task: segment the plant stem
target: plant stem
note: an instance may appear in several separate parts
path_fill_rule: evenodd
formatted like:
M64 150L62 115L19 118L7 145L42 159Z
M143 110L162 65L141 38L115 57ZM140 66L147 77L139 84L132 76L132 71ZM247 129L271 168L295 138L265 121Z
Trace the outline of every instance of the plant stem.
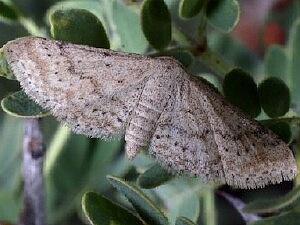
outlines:
M174 39L179 42L183 42L184 47L178 48L180 49L184 49L189 51L202 62L214 72L218 75L222 77L223 77L234 68L234 65L231 65L224 60L220 55L209 48L206 41L206 35L205 35L203 30L205 26L204 22L199 29L198 32L202 32L200 37L197 40L185 34L180 30L178 28L174 29L173 30L174 35Z
M217 224L215 212L215 204L214 193L214 189L207 187L203 192L203 212L204 210L203 219L203 224L208 225L215 225Z
M208 48L206 48L206 50L201 53L196 55L194 52L195 57L196 56L199 56L199 60L201 61L213 71L218 75L223 76L230 72L234 67L233 66L226 63L221 57L221 56L216 53L212 51Z
M44 186L43 175L43 166L45 151L42 132L41 133L40 120L38 119L25 119L25 130L23 142L23 165L24 187L24 206L22 215L20 221L19 225L46 225L45 200Z

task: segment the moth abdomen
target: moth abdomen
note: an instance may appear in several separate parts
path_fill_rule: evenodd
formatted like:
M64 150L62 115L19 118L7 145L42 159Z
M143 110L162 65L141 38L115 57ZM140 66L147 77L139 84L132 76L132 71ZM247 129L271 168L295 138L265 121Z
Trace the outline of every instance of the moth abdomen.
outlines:
M134 110L125 134L126 147L126 151L129 158L133 158L141 149L141 147L146 147L149 143L156 129L157 123L162 113L168 104L175 100L172 98L167 98L164 96L171 96L171 93L174 92L175 85L169 74L154 73L147 81L140 96L139 100ZM134 150L134 142L139 143ZM160 70L165 68L165 64L161 68L156 69Z
M142 147L146 147L154 132L157 119L160 116L161 110L157 109L152 109L152 107L145 107L144 104L143 104L139 102L135 111L134 110L133 116L129 124L125 134L126 148L127 157L132 158L140 151Z

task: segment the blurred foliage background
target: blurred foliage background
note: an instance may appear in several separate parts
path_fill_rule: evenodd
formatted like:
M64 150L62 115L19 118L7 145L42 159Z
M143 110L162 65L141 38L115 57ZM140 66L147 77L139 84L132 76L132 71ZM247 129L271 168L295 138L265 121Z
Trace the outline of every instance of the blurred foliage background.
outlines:
M0 45L19 37L31 35L43 36L98 47L103 47L121 51L155 55L170 55L180 60L190 73L204 77L225 93L229 100L238 105L252 117L262 120L288 143L294 151L298 151L298 115L300 108L299 74L300 70L300 3L296 0L247 0L239 1L231 0L191 1L167 0L163 1L103 0L77 0L67 1L45 0L1 0L0 5ZM233 189L227 186L219 187L202 183L198 179L183 177L172 177L144 153L131 162L124 157L124 140L103 141L73 134L68 128L59 125L53 117L49 116L42 119L42 123L47 151L44 169L47 195L47 220L50 225L89 224L87 217L95 224L141 224L140 218L149 224L190 224L216 225L269 224L300 224L300 204L298 186L299 180L284 183L256 190L245 190ZM0 221L17 224L22 207L22 194L23 180L21 171L22 155L23 119L0 112ZM0 95L1 99L20 89L18 82L0 77ZM208 46L213 55L207 51L195 53L190 48L191 40ZM246 82L246 88L254 84L254 89L240 90L240 82ZM101 196L123 205L126 209L120 208ZM279 102L286 103L277 111ZM88 11L73 11L68 9L84 9ZM132 216L126 211L129 210L139 217ZM119 177L105 178L108 174ZM220 55L223 62L218 62ZM280 92L273 93L274 88ZM235 67L241 69L231 71ZM283 116L288 119L277 118ZM242 210L246 203L246 210Z

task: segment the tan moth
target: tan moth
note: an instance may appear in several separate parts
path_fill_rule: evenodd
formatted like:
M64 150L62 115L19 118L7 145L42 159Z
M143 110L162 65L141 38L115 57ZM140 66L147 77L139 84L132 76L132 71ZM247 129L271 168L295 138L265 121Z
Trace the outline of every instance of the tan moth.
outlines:
M8 43L3 48L8 62L14 74L27 94L39 104L50 111L61 121L71 127L74 132L97 138L109 138L125 135L127 157L131 159L143 148L148 146L150 154L166 168L175 173L193 175L201 178L206 182L210 181L242 188L253 188L262 187L270 183L278 183L284 180L292 180L297 173L296 163L292 153L288 146L274 134L254 120L250 120L240 110L228 103L216 89L202 79L189 75L176 60L168 57L151 58L146 56L117 52L111 50L94 48L34 37L25 37Z

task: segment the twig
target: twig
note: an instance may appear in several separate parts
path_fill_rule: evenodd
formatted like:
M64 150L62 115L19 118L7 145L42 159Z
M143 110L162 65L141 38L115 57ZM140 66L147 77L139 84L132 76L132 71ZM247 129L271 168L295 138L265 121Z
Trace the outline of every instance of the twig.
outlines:
M43 136L41 131L39 119L25 119L25 130L23 142L23 164L24 186L24 206L22 215L20 221L19 225L45 225L46 216L44 200L45 198L44 190L43 173L43 164L44 160L45 150L43 142Z

